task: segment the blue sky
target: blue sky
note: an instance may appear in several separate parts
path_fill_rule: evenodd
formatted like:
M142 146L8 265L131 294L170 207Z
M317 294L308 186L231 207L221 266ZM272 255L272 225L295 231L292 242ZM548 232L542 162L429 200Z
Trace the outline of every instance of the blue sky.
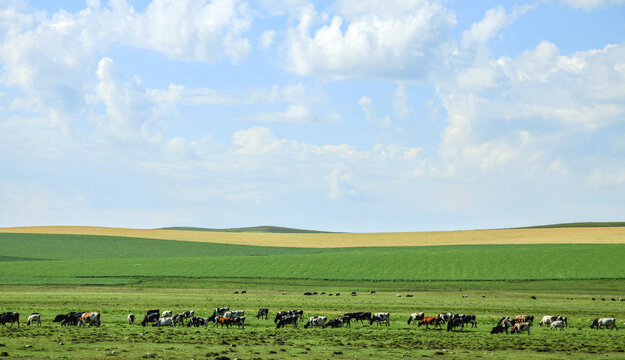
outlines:
M138 227L184 226L225 227L272 225L339 231L374 232L494 228L578 221L620 221L625 213L625 0L579 0L478 2L458 1L269 0L39 1L0 1L0 226L75 225Z

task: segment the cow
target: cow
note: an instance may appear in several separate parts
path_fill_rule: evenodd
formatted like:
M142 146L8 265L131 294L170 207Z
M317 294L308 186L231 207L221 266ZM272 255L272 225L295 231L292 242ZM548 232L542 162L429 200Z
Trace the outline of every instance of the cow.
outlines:
M239 310L241 311L228 311L222 316L225 317L236 318L244 316L245 314L243 310Z
M355 291L354 290L351 294L351 296L357 296L357 292Z
M223 316L225 313L226 312L230 310L228 307L223 307L219 308L215 308L213 314L214 315L218 315Z
M550 330L554 330L553 329L558 327L562 330L560 331L564 330L565 322L561 320L556 320L551 323Z
M67 314L65 318L61 323L62 326L75 326L80 324L80 321L84 312L71 312Z
M452 318L447 324L447 330L448 332L451 331L456 328L458 327L462 328L459 330L462 332L464 328L464 321L462 317L455 317L457 318Z
M505 331L507 334L507 327L506 327L502 325L498 325L494 327L493 327L490 333L491 334L497 334L502 333Z
M512 327L513 323L507 315L506 317L502 317L498 322L496 326L492 328L491 333L492 334L497 334L505 331L507 335L509 333L508 329Z
M539 323L540 328L541 327L544 325L550 325L553 320L551 320L555 317L550 315L544 315Z
M527 331L528 335L530 335L531 322L517 322L519 323L515 323L510 333L513 334L519 334L523 331Z
M144 317L143 321L140 323L145 327L148 323L152 323L159 320L160 311L158 310L149 310Z
M240 316L242 317L239 317L232 319L232 322L234 326L244 328L245 324L245 320L246 320L245 316Z
M209 319L207 318L202 318L198 316L193 316L190 320L187 325L187 327L195 326L196 327L202 326L202 325L206 327L208 325Z
M343 327L346 321L344 316L339 316L331 320L327 323L327 326L329 326L333 328L336 328ZM347 323L349 324L349 319L347 319Z
M184 314L175 314L172 316L172 320L174 324L174 326L184 326L184 321L185 317Z
M285 327L289 324L293 324L293 328L297 328L298 316L290 315L284 315L277 321L276 328L280 328Z
M471 324L473 328L474 327L477 327L476 318L476 316L474 315L454 314L456 315L453 315L451 320L457 319L458 318L462 319L464 325L465 324Z
M258 314L256 316L257 319L263 318L263 316L266 320L268 317L268 312L269 312L267 308L262 308L258 310Z
M173 313L172 314L172 310L165 310L167 311L163 311L161 317L163 318L168 317L172 317Z
M410 323L416 324L418 321L423 319L424 317L424 313L422 312L418 312L420 313L412 313L409 318L407 322L408 325L412 324Z
M195 310L191 310L189 311L185 311L181 314L183 315L185 319L189 319L195 316L194 311Z
M591 329L594 328L598 329L601 328L606 329L604 328L616 329L618 332L618 328L616 327L616 323L615 318L596 318L598 319L594 319L591 325Z
M439 314L439 322L440 320L443 324L452 319L453 315L453 313L449 312L447 313L443 313Z
M39 313L33 313L28 317L27 321L27 325L33 325L36 323L40 326L41 326L41 322L40 315Z
M286 311L279 311L274 319L274 323L276 323L284 316L290 316L294 317L298 320L302 320L303 322L303 310L290 310Z
M530 315L518 315L515 317L515 321L518 323L519 322L527 322L531 324L532 324L534 320L534 316Z
M158 318L152 325L153 327L168 326L174 326L174 323L172 317L160 317L162 318Z
M320 326L325 329L327 325L326 326L327 317L323 316L315 316L309 318L307 323L304 326L304 328Z
M438 317L425 317L419 321L418 326L419 327L423 325L425 325L427 330L428 328L429 330L429 325L433 325L435 328L438 327L442 330L442 320Z
M19 329L19 313L15 312L5 312L0 314L0 324L7 328L6 323L9 322L11 323L11 329L15 322L17 322L17 326Z
M127 320L129 325L133 324L135 320L135 315L131 313L129 315L128 313Z
M386 326L390 326L390 314L388 313L374 313L371 318L368 325L372 325L375 321L377 325L382 325L380 324L385 323Z
M343 315L347 318L348 318L348 323L349 321L348 327L350 327L351 321L352 319L356 321L360 321L361 323L366 320L366 321L370 321L371 319L371 313L369 312L353 312L351 313L347 313Z
M99 327L101 323L100 322L100 313L98 312L86 312L88 313L83 313L77 326L81 326L86 327L86 326L88 322L90 326L94 326Z

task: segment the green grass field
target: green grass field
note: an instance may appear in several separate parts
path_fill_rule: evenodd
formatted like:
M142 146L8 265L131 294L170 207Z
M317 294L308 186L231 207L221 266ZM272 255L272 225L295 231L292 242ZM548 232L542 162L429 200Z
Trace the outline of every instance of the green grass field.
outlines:
M152 356L159 358L372 358L400 358L405 357L550 359L555 358L625 358L625 331L593 331L588 327L593 318L607 316L616 317L619 325L625 321L625 302L610 300L625 296L625 244L478 245L405 247L294 248L234 245L123 237L51 234L0 234L0 311L19 311L23 323L30 312L41 312L44 324L41 328L0 329L0 351L18 358L142 358ZM155 328L124 324L130 311L139 316L152 308L171 309L177 312L191 309L206 317L219 305L245 310L249 316L247 329L203 328ZM276 329L271 320L256 320L253 316L259 307L268 307L271 315L282 309L303 309L306 316L323 315L331 317L351 311L391 312L391 328L358 324L350 329ZM530 336L490 335L489 331L500 316L523 314L539 317L548 314L568 316L570 326L562 333L535 326ZM444 312L475 314L478 318L478 328L461 333L430 331L405 324L409 314L417 311L432 315ZM102 313L103 327L82 329L51 324L54 315L70 311L98 311ZM341 293L341 296L302 296L305 291ZM349 296L350 291L357 291L359 296ZM245 296L233 292L247 290ZM410 293L415 297L396 296Z

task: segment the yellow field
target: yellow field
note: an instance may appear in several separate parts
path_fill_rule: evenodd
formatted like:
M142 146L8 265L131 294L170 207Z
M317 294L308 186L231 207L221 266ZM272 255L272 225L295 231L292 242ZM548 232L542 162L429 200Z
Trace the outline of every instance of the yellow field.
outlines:
M521 229L423 232L383 233L302 233L293 234L283 233L243 233L167 230L69 226L47 226L45 227L28 227L0 228L0 233L78 234L148 238L156 239L264 246L328 248L336 247L413 246L488 244L555 244L568 243L608 244L625 243L625 227L567 228Z

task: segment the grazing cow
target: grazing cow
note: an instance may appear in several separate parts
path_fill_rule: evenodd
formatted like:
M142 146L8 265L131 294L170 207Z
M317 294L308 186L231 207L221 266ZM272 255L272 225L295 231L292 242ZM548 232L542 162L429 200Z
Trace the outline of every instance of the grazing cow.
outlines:
M304 326L304 328L320 326L323 328L326 328L326 324L327 318L326 316L315 316L309 318L307 323Z
M61 323L62 326L74 326L79 325L81 318L84 313L85 312L71 312L67 314L66 314Z
M304 296L311 296L312 294L312 292L306 292L305 291Z
M222 307L220 308L215 308L213 314L214 315L218 315L223 316L226 312L230 310L228 307Z
M372 293L370 294L374 294L377 292L374 290L370 292Z
M453 315L454 314L450 312L448 313L443 313L439 314L439 322L440 320L443 324L452 319Z
M193 316L187 325L187 327L195 326L196 327L203 326L207 327L209 322L209 319L207 318L202 318L198 316Z
M425 325L427 330L428 328L429 330L429 325L433 325L436 329L436 327L442 329L442 325L441 324L443 323L439 317L426 317L419 321L418 326L419 327L423 325Z
M83 313L77 326L81 326L86 327L86 326L88 322L90 326L94 326L99 327L100 325L100 313L98 312L86 312L88 313Z
M345 316L339 316L331 320L327 323L327 326L329 326L333 328L343 327L346 321L349 327L349 318L346 320Z
M410 323L416 324L418 321L423 319L424 317L424 313L422 312L418 312L420 313L412 313L409 318L407 322L408 325L412 324Z
M37 322L40 327L41 325L40 314L38 313L33 313L28 317L27 321L27 325L33 325Z
M174 323L172 317L164 317L162 318L158 318L152 325L153 327L166 326L174 326Z
M260 309L259 310L257 316L256 314L257 319L265 317L263 318L267 319L268 317L268 309L266 308L262 308Z
M158 310L149 310L144 317L144 318L141 324L143 325L141 326L145 326L149 323L151 323L159 320L160 311Z
M476 316L474 315L454 314L456 315L453 315L451 320L458 319L458 318L462 320L463 322L463 324L471 324L473 328L474 327L477 327L476 320Z
M461 297L463 298L468 298L468 294L467 296L466 294Z
M163 318L168 317L172 317L172 310L167 310L162 312L162 316L161 317Z
M550 328L550 330L554 330L553 329L558 327L562 330L560 331L564 330L565 322L561 320L557 320L553 322L552 321Z
M544 315L539 323L539 326L548 325L550 325L553 320L554 316L549 315Z
M515 317L515 321L518 323L519 322L524 322L533 323L534 317L535 316L527 315L518 315Z
M463 331L464 327L464 322L462 317L458 317L451 319L447 324L447 330L448 332L458 327L462 328L459 330L462 331Z
M371 313L369 312L351 312L353 313L348 313L344 314L344 317L348 319L348 327L350 327L351 320L360 321L362 324L364 320L369 321L370 321L372 317Z
M191 311L185 311L181 314L183 315L185 319L187 319L191 318L195 316L194 314L194 310L189 310Z
M245 324L245 320L246 320L245 316L240 316L242 317L239 317L232 319L232 323L235 327L239 327L244 328Z
M128 322L128 324L133 324L135 320L135 315L131 313L132 314L128 314L127 318Z
M285 327L289 324L293 324L293 328L297 328L298 317L297 316L289 315L284 315L277 321L276 328L280 328Z
M6 328L6 323L9 322L11 323L11 329L15 322L17 322L17 326L19 329L19 313L15 312L5 312L0 314L0 324L4 325Z
M519 322L517 323L515 323L511 331L511 334L520 334L520 332L525 331L527 331L528 335L530 335L531 322Z
M412 294L407 294L406 297L411 298L415 296Z
M390 314L388 313L374 313L371 318L368 325L372 325L375 321L377 325L381 325L383 323L387 324L386 325L386 326L390 326Z
M507 334L507 327L502 325L498 325L494 327L493 327L490 333L491 334L497 334L502 333L505 331Z
M351 296L357 296L357 292L355 291L354 290L351 294Z
M600 328L604 328L602 329L608 328L613 329L617 329L616 324L615 318L598 318L592 321L594 322L591 324L591 328L596 328L597 330Z
M239 311L228 311L222 316L225 317L236 318L244 316L245 314L243 310Z
M303 310L289 310L287 311L279 311L274 319L274 323L276 323L284 316L294 317L299 320L301 318L303 322L302 316L303 318Z
M174 326L184 326L184 321L185 317L184 314L175 314L172 316L172 320L174 324Z

